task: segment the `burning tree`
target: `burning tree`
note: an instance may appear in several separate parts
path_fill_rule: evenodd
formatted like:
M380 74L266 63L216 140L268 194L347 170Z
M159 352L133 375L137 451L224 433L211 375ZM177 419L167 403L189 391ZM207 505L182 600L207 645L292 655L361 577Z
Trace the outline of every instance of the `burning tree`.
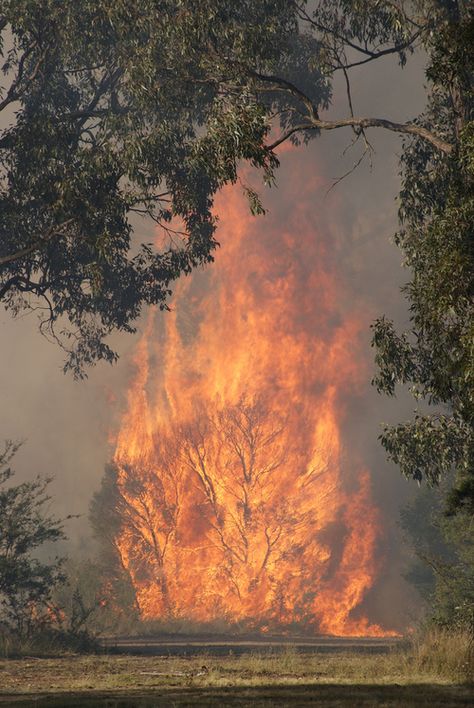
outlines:
M167 614L172 613L172 604L169 596L167 574L167 563L171 542L177 538L180 509L184 480L175 438L170 436L157 442L156 452L157 456L153 464L144 462L137 465L124 464L119 467L117 486L119 497L118 513L121 521L120 543L115 539L123 566L129 570L133 577L151 586L160 603L160 612Z
M212 612L228 613L238 603L241 612L259 614L273 604L282 580L276 571L290 555L302 551L294 546L298 528L309 523L309 515L284 495L279 476L280 469L290 456L288 436L283 420L262 402L242 399L236 405L210 410L199 407L193 420L184 425L178 424L169 431L158 430L154 436L153 459L136 463L119 463L117 481L120 498L119 511L122 522L119 545L122 561L140 588L138 598L143 611L149 613L151 600L154 613L181 614L191 609L176 588L183 573L190 574L194 586L196 569L201 571L201 602L211 599ZM300 475L300 486L310 485L316 470L304 470Z
M142 617L146 619L183 618L204 622L219 619L248 622L251 626L270 623L278 625L303 622L312 627L321 627L325 602L337 591L335 581L338 570L334 563L331 545L343 545L353 532L348 519L337 522L334 514L328 520L329 494L334 489L326 477L338 462L316 450L305 457L295 443L293 426L266 397L242 397L234 404L214 401L213 405L195 404L193 415L187 421L177 420L156 427L148 444L134 460L117 454L115 472L114 513L118 519L113 541L119 563L131 578Z
M152 312L134 356L135 372L128 389L128 404L122 419L115 448L115 487L144 526L151 540L143 547L123 521L118 519L114 540L118 558L131 579L144 619L172 617L203 621L230 620L258 625L300 623L311 630L332 634L378 634L387 632L366 618L362 602L378 576L380 520L372 499L370 476L359 461L355 446L347 457L343 424L349 400L357 401L365 372L360 350L360 318L346 309L346 293L336 267L314 225L304 219L300 200L286 222L270 214L265 232L246 210L243 196L228 188L217 209L224 238L215 266L201 280L197 274L180 283L173 310L165 316ZM169 533L165 554L152 563L154 551L150 521L163 549ZM168 608L164 602L160 577L165 573ZM182 313L192 308L193 327ZM169 504L173 513L162 513ZM301 187L295 179L295 195Z
M260 400L248 401L242 399L235 405L226 407L211 414L201 413L196 421L182 431L182 451L183 459L207 519L206 540L217 553L219 559L215 567L216 576L213 581L217 587L222 582L227 588L227 600L221 599L224 611L229 603L233 605L237 599L242 612L259 614L270 609L272 615L276 614L275 601L283 579L281 572L285 559L295 552L295 537L299 526L306 526L310 521L309 514L299 507L296 498L287 498L282 487L281 467L290 459L290 443L284 421ZM309 484L315 470L300 470L300 484Z

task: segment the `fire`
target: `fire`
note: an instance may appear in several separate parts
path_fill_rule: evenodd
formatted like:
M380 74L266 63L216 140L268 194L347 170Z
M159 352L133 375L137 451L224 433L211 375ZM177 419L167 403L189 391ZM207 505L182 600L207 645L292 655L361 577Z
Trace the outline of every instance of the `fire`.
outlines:
M345 636L390 634L361 615L360 605L377 576L377 539L380 534L380 520L372 499L369 473L345 451L341 429L346 397L356 394L362 377L367 376L359 350L360 316L348 315L341 303L342 289L334 251L305 215L305 202L319 185L295 179L290 215L253 218L237 186L225 189L218 200L220 248L213 266L179 283L171 314L152 313L135 357L136 373L128 394L128 406L117 441L116 457L123 523L117 541L123 565L130 573L143 618L173 617L204 621L222 618L264 628L305 625L316 632Z

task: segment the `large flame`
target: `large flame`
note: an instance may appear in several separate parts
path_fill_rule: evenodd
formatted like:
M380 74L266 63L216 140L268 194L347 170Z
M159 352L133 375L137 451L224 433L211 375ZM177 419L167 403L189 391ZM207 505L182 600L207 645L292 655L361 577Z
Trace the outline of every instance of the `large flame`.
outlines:
M346 636L390 634L363 616L360 606L377 573L376 544L381 525L371 497L370 475L343 446L341 424L344 419L344 403L367 375L359 352L360 315L348 314L334 248L305 214L305 207L319 185L306 183L296 175L285 213L277 204L273 215L253 218L238 187L225 188L218 201L220 247L214 266L179 283L171 314L150 313L149 324L136 352L136 375L128 393L128 407L117 441L116 457L123 523L117 541L123 564L131 576L143 618L177 617L205 621L220 618L262 626L303 624L316 632Z

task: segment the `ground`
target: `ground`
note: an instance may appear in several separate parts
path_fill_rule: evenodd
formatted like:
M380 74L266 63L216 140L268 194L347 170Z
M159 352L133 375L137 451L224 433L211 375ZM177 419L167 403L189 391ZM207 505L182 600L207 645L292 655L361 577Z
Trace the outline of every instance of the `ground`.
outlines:
M395 646L379 644L323 644L255 647L241 644L179 644L159 645L141 644L142 655L110 654L0 660L0 706L65 706L143 708L147 706L401 706L466 706L474 704L474 686L455 682L411 669L406 655ZM159 655L149 655L152 650Z

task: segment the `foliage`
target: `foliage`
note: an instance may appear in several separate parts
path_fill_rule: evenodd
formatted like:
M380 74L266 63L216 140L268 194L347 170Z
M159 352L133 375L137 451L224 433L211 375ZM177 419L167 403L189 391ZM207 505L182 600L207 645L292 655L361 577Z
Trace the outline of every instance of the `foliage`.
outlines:
M47 493L47 487L51 480L38 477L34 480L16 485L9 484L14 474L8 465L19 446L7 442L5 451L0 458L0 620L4 626L13 628L16 633L22 637L27 637L40 628L50 625L55 617L55 608L51 601L54 587L63 581L62 561L56 557L46 562L38 559L35 553L47 544L54 543L65 538L62 526L62 521L49 515L46 508L50 498Z
M0 14L0 40L5 85L0 100L0 112L9 122L0 133L0 297L13 314L40 307L41 328L69 351L65 367L82 376L85 364L117 358L105 339L113 330L132 332L144 304L166 308L171 285L178 276L212 260L216 244L212 197L223 184L237 181L239 161L246 160L261 170L271 185L278 162L275 150L284 141L304 142L326 130L351 128L365 155L371 151L366 132L375 126L408 135L402 154L401 229L396 238L411 276L404 290L410 306L410 331L398 333L392 322L382 317L374 325L377 371L374 383L380 391L393 396L398 384L409 386L416 400L424 404L412 420L384 429L381 443L406 476L436 484L454 474L454 488L448 493L445 538L467 529L474 510L474 231L474 8L464 0L418 0L414 2L375 0L262 1L188 0L83 0L65 3L58 0L4 0ZM403 66L411 52L421 45L427 56L428 104L425 113L407 124L353 113L350 70L393 54ZM331 117L333 81L340 74L345 80L347 115ZM163 238L141 244L136 223L140 215L157 225ZM244 185L253 213L264 211L257 192ZM45 494L40 482L23 492Z
M463 509L452 515L445 515L444 510L445 490L450 488L450 480L444 480L440 487L433 489L423 488L401 512L401 524L413 553L413 558L405 578L414 585L428 604L427 624L446 630L474 632L474 532L472 515Z
M379 391L394 396L396 384L408 384L415 399L426 404L411 421L385 427L381 439L388 454L406 476L436 484L454 472L454 486L447 496L446 510L448 514L472 515L474 511L474 108L474 55L471 48L474 38L474 9L467 3L437 3L445 12L445 21L427 43L430 60L426 73L431 83L429 107L419 121L455 143L457 149L448 157L418 138L406 144L402 157L403 181L400 203L401 230L395 240L403 252L412 279L403 289L409 303L411 325L409 331L399 334L391 322L382 317L374 324L374 341L378 371L374 380Z
M444 2L395 3L385 0L260 1L192 0L79 0L65 3L58 0L4 0L0 14L0 47L3 58L4 85L0 101L0 114L8 116L9 125L0 132L0 298L15 315L27 309L39 310L42 330L67 350L66 369L83 376L84 366L103 358L112 362L117 356L105 339L113 330L132 332L143 306L151 303L166 309L172 283L178 276L212 260L215 246L212 197L223 184L236 181L239 161L244 160L261 169L265 180L271 184L278 161L274 150L283 140L306 141L323 131L351 126L355 142L362 139L365 156L371 150L365 131L374 126L418 136L444 155L452 152L454 144L425 125L354 116L349 76L352 68L392 54L403 64L418 43L428 41L443 18ZM331 106L333 78L343 73L347 89L348 115L325 121L320 114ZM163 238L140 243L138 216L158 225ZM255 191L244 187L255 214L264 210Z
M288 54L286 36L295 31L293 14L285 2L268 4L205 2L193 13L193 3L120 0L61 2L56 0L8 1L1 4L0 23L5 85L0 109L15 111L13 122L0 133L0 264L2 276L0 294L14 314L28 308L42 307L41 328L69 351L66 366L80 376L86 363L117 357L104 339L112 330L131 331L144 303L165 307L172 280L211 259L215 246L212 195L224 181L235 181L237 160L246 158L270 176L277 159L262 146L269 127L265 113L250 93L231 86L239 80L239 69L223 70L228 88L221 88L214 79L212 43L224 44L243 61L270 66L278 54ZM161 227L163 248L134 239L133 217L144 216ZM66 316L71 326L58 333L55 325Z

